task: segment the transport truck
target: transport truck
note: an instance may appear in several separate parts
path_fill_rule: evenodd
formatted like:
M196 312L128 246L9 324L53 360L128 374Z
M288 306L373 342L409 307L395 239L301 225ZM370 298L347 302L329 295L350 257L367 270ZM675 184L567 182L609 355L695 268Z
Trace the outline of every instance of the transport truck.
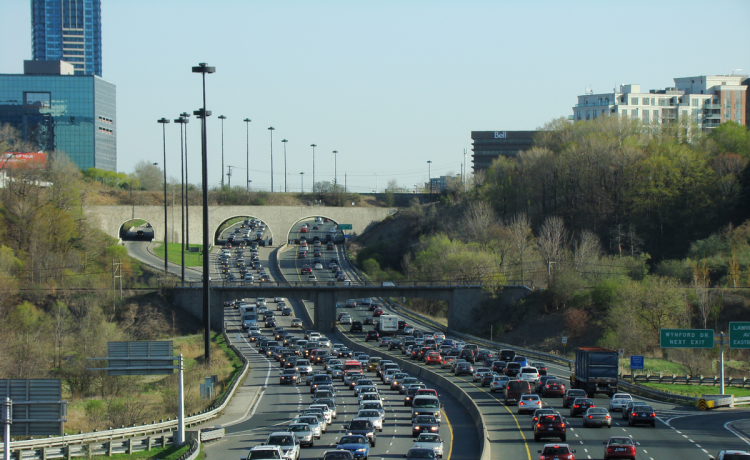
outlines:
M589 398L593 398L596 393L606 393L609 398L617 392L618 378L618 365L619 355L617 351L609 349L597 347L579 347L575 349L575 370L570 379L572 388L585 390Z
M379 319L377 330L381 335L396 335L398 332L398 317L394 315L382 315Z

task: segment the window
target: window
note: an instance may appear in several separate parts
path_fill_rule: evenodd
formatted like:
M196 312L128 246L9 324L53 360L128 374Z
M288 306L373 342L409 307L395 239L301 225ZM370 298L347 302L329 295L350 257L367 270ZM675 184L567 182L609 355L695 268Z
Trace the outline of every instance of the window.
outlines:
M638 118L638 109L632 109L631 112L631 117L634 119Z
M700 112L700 109L695 108L693 109L692 110L692 117L694 121L698 121Z
M635 97L630 97L630 105L639 105L639 98Z
M643 98L643 105L649 105L649 98Z
M621 114L623 118L627 118L627 109L623 109L621 113Z
M659 123L659 112L658 110L654 110L653 114L653 118L655 123Z
M682 116L683 118L687 118L688 116L688 111L686 110L682 110Z
M597 109L593 110L593 118L597 118L597 110L595 110Z
M647 110L644 110L642 115L643 117L643 122L646 124L650 123L649 114L651 113Z
M653 106L654 105L656 105L656 100L655 98L651 98L651 102L649 103Z
M691 101L692 107L698 107L699 103L699 100L695 98L691 99Z

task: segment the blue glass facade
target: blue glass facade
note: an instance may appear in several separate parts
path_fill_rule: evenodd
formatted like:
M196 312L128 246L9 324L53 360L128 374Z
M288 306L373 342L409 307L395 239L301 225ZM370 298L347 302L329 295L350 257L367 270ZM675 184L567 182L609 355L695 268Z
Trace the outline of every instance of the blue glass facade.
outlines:
M116 86L96 76L76 75L0 75L0 124L9 124L19 130L25 140L31 142L41 150L48 152L63 152L82 169L93 167L116 172Z
M76 75L95 75L102 77L101 0L31 0L32 42L32 55L34 60L63 60L74 64Z

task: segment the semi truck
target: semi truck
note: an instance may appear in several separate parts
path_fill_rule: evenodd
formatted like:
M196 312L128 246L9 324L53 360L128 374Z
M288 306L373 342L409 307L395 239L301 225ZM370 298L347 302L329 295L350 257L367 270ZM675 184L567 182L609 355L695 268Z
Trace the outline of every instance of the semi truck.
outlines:
M609 398L617 392L618 376L618 365L619 355L617 351L598 347L579 347L575 349L575 371L571 378L571 387L575 389L583 389L591 399L597 393L606 393Z
M394 315L382 315L379 319L377 330L382 335L396 335L399 329L398 326L398 317Z

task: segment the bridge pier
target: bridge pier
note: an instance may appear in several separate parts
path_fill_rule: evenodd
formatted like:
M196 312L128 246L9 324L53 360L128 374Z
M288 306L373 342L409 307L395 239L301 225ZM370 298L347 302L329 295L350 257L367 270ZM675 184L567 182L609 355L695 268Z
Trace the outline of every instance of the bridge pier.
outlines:
M329 332L334 329L334 325L336 318L336 305L338 297L334 289L327 290L316 291L314 303L314 322L313 329L319 332Z

